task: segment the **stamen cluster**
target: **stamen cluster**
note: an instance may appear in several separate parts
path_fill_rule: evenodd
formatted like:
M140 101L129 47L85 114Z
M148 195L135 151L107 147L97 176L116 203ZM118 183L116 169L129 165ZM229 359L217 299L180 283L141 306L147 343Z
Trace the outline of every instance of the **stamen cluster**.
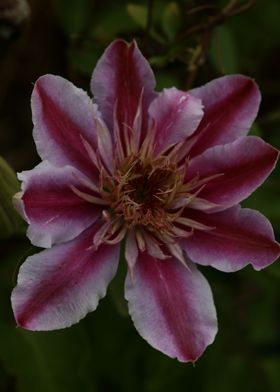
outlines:
M182 187L183 177L182 171L176 172L176 165L170 161L169 157L160 156L154 160L149 157L142 157L136 154L132 154L117 168L114 176L108 179L104 190L109 193L107 196L110 204L112 216L122 219L125 226L129 228L140 225L151 231L157 231L162 234L164 234L171 230L174 218L174 214L168 212L168 208Z

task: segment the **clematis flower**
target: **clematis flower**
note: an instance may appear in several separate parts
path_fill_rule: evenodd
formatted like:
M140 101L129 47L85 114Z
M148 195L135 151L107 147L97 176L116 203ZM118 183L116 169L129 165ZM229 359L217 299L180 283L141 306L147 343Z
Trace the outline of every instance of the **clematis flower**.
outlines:
M68 327L95 309L117 271L121 240L125 245L125 257L128 269L125 285L125 295L133 322L140 335L158 350L183 362L195 361L213 341L217 331L217 319L211 289L196 265L208 265L225 272L234 272L250 264L258 271L271 264L279 255L279 245L275 241L272 228L268 220L257 211L240 208L239 203L248 196L264 181L274 168L278 155L276 150L256 136L245 136L257 113L260 101L260 93L254 81L242 75L223 76L203 86L186 92L171 88L159 93L154 92L155 81L151 68L135 44L116 39L107 49L97 64L92 77L91 85L94 101L85 92L59 76L45 75L36 82L32 96L32 106L35 143L42 162L32 170L20 173L19 178L22 182L22 192L15 197L17 207L29 225L27 234L33 244L47 249L28 258L19 270L18 283L12 294L12 303L17 325L30 330L50 330Z

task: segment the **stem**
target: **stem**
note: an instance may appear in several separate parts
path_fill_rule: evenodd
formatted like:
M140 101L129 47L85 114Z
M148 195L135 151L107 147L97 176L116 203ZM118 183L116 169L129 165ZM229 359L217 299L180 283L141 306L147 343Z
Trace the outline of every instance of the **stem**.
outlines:
M205 56L209 48L211 40L212 35L212 31L205 31L203 35L202 36L200 45L196 48L198 49L197 53L193 56L193 60L192 67L188 69L188 74L187 79L185 85L185 89L188 90L191 88L194 82L199 68L204 62Z
M187 90L191 88L193 84L199 68L204 62L205 57L206 53L209 48L213 31L217 26L223 23L226 19L230 17L238 14L245 11L251 7L256 3L256 0L248 0L246 4L238 5L239 1L237 0L229 0L228 4L217 14L213 16L209 17L208 21L194 26L182 33L180 38L186 39L193 35L197 34L201 34L200 42L193 54L192 58L189 64L188 70L188 74L185 87ZM199 11L205 7L194 9L195 12Z
M146 45L148 46L149 38L150 38L153 21L154 2L154 1L155 0L148 0L147 3L147 20L145 36Z
M243 12L247 10L253 6L256 2L256 0L250 0L244 4L239 6L237 5L238 1L236 0L230 0L228 4L224 7L220 13L210 18L209 18L208 22L199 24L188 29L182 33L180 38L186 38L193 35L198 33L202 33L206 31L213 30L217 26L222 23L228 18Z

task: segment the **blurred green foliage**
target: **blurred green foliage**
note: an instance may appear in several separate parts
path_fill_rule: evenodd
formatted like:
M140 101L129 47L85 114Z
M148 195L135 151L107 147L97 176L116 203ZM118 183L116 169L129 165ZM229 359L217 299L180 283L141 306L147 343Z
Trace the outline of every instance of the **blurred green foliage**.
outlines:
M33 333L16 328L10 305L10 295L19 266L29 254L37 251L16 228L19 221L10 204L5 209L9 216L8 221L0 223L0 234L5 233L8 238L1 240L0 285L0 392L142 392L199 391L208 392L245 390L249 392L280 391L280 318L279 314L280 296L280 268L278 263L258 273L248 267L234 274L227 274L208 268L201 268L212 286L219 319L219 332L213 345L208 348L195 367L172 360L153 349L137 334L127 314L123 293L125 262L121 260L121 268L106 297L95 312L89 315L77 325L66 330L44 333ZM216 20L230 1L143 1L55 0L47 2L40 0L30 0L31 18L25 31L13 41L0 44L0 128L0 153L17 170L29 169L38 162L31 136L31 120L29 101L33 81L43 73L56 73L68 78L87 90L93 68L108 43L115 38L136 39L155 70L158 90L175 85L182 89L192 88L222 74L240 72L254 77L260 85L264 97L258 119L251 131L280 149L280 26L279 22L280 4L278 0L258 1L246 10ZM242 205L260 210L272 221L278 240L280 235L280 173L278 168L271 177ZM17 191L18 185L13 173L8 169L11 182L7 188L8 196ZM241 8L247 1L231 2ZM1 185L6 176L1 172Z
M20 184L16 177L16 176L12 169L5 160L0 157L0 239L9 237L15 234L24 233L25 225L19 215L16 211L13 205L12 200L13 196L20 190Z

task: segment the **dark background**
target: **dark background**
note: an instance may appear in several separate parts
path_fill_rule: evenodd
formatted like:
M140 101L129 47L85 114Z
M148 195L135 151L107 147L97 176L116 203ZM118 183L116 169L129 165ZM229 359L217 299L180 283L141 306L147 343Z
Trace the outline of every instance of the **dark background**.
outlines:
M173 86L186 89L203 84L216 77L231 73L242 73L255 78L262 91L263 99L258 118L251 131L280 149L280 0L238 1L153 1L43 0L30 0L28 6L25 0L0 0L0 154L15 171L30 169L39 161L32 138L30 99L33 84L40 75L50 73L62 75L87 91L93 67L105 48L114 38L122 37L128 40L136 38L143 53L151 62L158 82L157 89ZM28 255L36 251L24 236L25 228L12 209L9 196L19 186L14 178L6 189L5 177L13 175L0 161L0 238L0 392L96 392L228 391L280 391L280 268L278 262L261 272L256 272L250 267L233 274L227 274L205 267L201 269L211 284L218 313L219 331L215 341L194 366L177 362L152 349L136 332L128 315L123 295L124 261L116 278L110 287L106 299L102 300L97 310L77 325L65 330L48 333L33 333L15 327L9 299L12 288L15 284L18 267ZM278 240L280 233L280 182L280 171L276 169L272 176L243 204L260 211L271 220Z

